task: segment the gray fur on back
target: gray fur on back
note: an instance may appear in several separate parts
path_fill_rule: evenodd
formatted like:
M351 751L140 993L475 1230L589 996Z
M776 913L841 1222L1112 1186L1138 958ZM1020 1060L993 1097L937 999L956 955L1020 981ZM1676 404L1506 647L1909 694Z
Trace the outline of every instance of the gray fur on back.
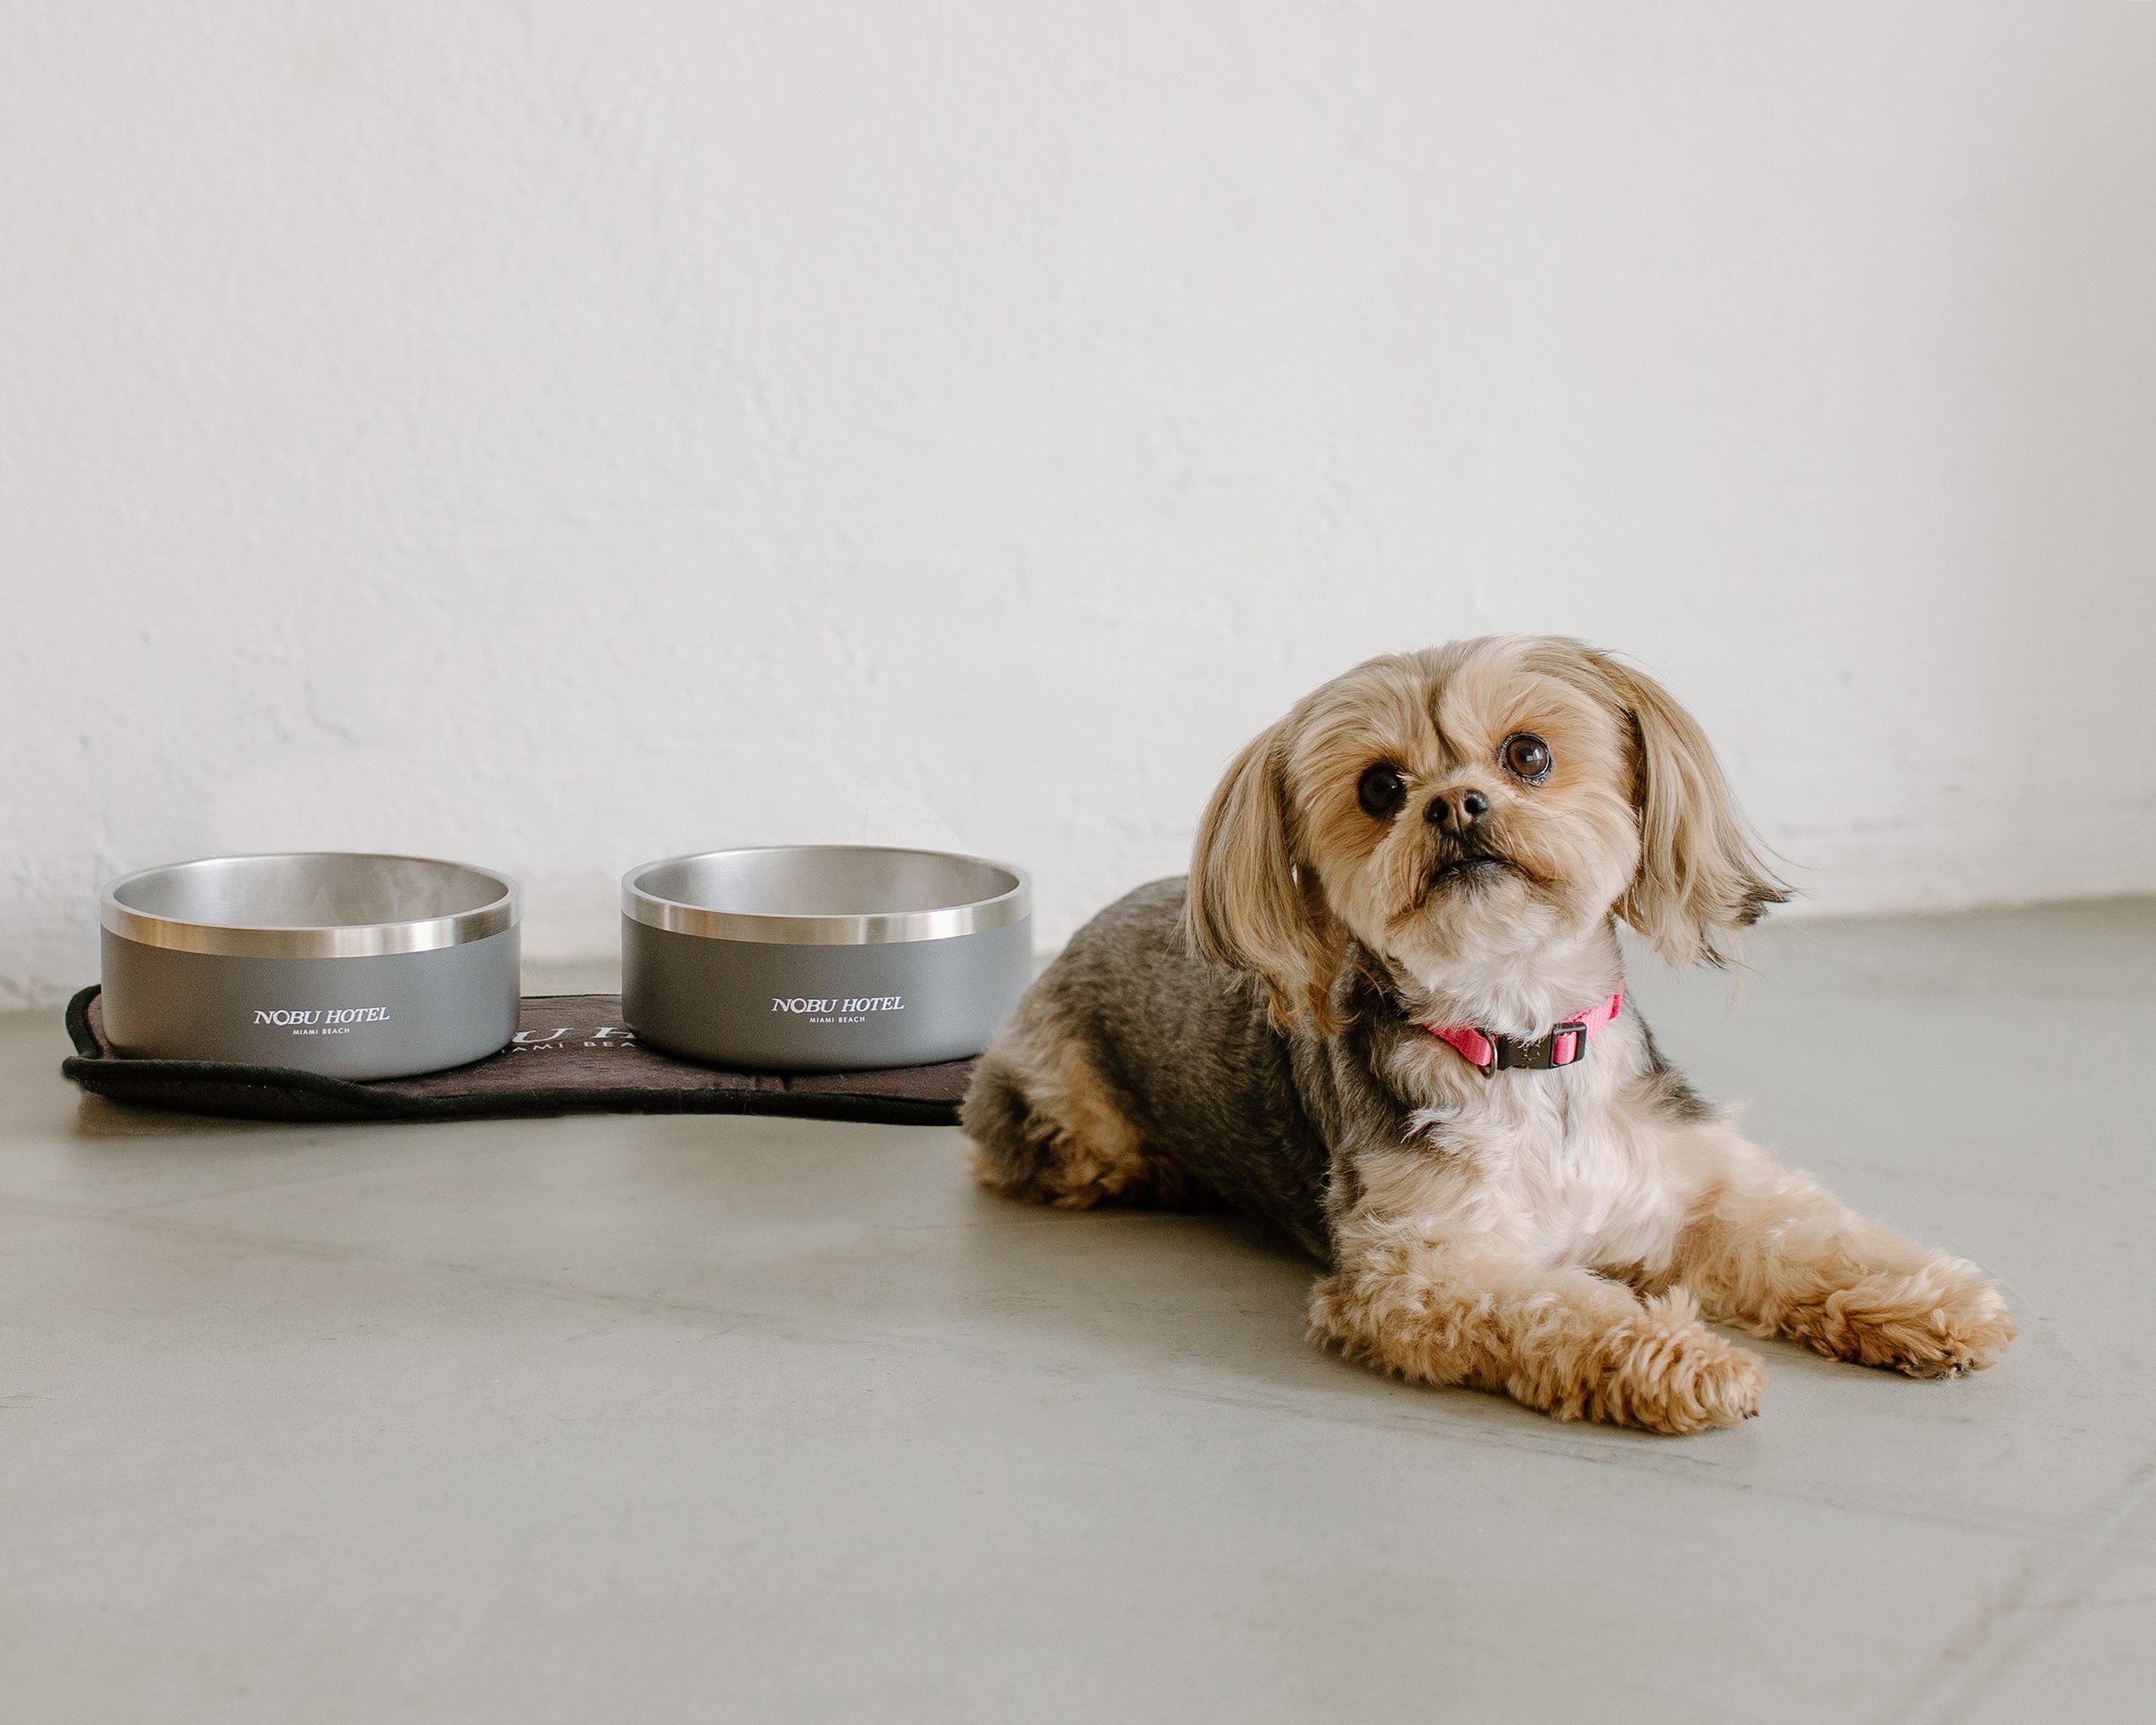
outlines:
M1269 1222L1320 1260L1331 1261L1332 1221L1358 1202L1358 1152L1406 1143L1419 1105L1384 1080L1403 1039L1422 1039L1375 958L1352 943L1331 995L1342 1029L1326 1039L1271 1023L1263 985L1251 974L1209 964L1192 953L1185 927L1187 880L1180 877L1142 886L1089 921L1035 982L1024 1007L1075 1042L1148 1150L1232 1206ZM997 1140L1025 1166L1029 1108L990 1050L968 1100L966 1124L977 1140ZM1627 1005L1642 1040L1644 1100L1673 1121L1699 1121L1716 1114L1665 1060L1645 1022ZM1446 1134L1424 1119L1423 1142L1442 1155Z
M1262 985L1244 973L1207 964L1190 953L1184 928L1187 880L1178 878L1144 885L1102 912L1077 933L1033 986L1067 1033L1079 1039L1145 1142L1234 1207L1268 1220L1320 1259L1330 1258L1326 1211L1330 1157L1326 1136L1310 1116L1331 1114L1325 1082L1323 1057L1308 1039L1285 1035L1271 1026Z

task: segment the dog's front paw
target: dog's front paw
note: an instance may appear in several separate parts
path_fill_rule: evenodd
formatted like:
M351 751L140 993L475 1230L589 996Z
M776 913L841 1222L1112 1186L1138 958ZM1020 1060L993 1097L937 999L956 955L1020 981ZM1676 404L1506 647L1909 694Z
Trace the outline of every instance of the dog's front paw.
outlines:
M1612 1339L1609 1361L1604 1374L1577 1408L1559 1409L1561 1417L1586 1417L1667 1434L1689 1434L1718 1426L1732 1425L1757 1414L1766 1375L1759 1357L1721 1338L1701 1323L1692 1296L1679 1289L1646 1301L1642 1321Z
M1806 1338L1818 1351L1844 1360L1897 1370L1913 1377L1952 1376L1981 1369L1994 1362L2017 1333L2017 1327L1999 1289L1972 1263L1942 1255L1913 1272L1876 1274L1828 1295L1819 1306L1817 1322Z

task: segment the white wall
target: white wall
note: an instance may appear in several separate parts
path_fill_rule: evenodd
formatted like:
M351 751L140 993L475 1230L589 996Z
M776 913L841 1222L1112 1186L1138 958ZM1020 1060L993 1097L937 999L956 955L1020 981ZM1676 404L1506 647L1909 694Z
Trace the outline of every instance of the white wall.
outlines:
M1006 854L1037 870L1044 943L1131 884L1180 867L1197 809L1231 750L1307 686L1369 653L1490 629L1551 628L1625 648L1668 680L1718 737L1754 819L1824 907L1906 906L2155 888L2156 5L2126 3L1593 4L979 0L979 4L147 3L97 8L0 3L1 1000L48 1000L94 974L93 888L115 870L216 850L318 846L399 848L497 862L527 879L531 949L578 956L611 947L613 878L638 858L731 842L875 838Z

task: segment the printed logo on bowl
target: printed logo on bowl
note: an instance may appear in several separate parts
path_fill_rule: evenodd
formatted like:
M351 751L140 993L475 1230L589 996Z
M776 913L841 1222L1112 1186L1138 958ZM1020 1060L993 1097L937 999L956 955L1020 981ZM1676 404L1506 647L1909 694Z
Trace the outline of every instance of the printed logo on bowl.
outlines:
M771 1012L804 1017L811 1024L862 1023L873 1013L905 1011L906 1006L903 996L857 997L772 997Z
M349 1035L359 1026L388 1022L391 1010L386 1007L296 1009L255 1009L253 1023L286 1029L292 1036Z

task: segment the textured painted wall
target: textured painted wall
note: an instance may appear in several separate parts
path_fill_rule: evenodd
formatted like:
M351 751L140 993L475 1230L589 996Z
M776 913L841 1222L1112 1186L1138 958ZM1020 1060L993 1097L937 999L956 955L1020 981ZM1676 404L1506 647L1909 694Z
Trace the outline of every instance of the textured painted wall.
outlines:
M638 858L731 842L870 839L966 846L1032 864L1049 941L1130 884L1180 867L1199 804L1233 748L1308 686L1370 652L1496 628L1556 628L1625 648L1671 682L1718 737L1753 817L1822 906L1897 907L2156 887L2152 464L2156 445L2156 6L2121 4L1341 3L724 4L163 3L94 8L0 3L0 1001L47 1000L94 973L93 889L111 871L224 848L388 846L499 862L528 880L531 949L573 956L611 947L613 878Z

